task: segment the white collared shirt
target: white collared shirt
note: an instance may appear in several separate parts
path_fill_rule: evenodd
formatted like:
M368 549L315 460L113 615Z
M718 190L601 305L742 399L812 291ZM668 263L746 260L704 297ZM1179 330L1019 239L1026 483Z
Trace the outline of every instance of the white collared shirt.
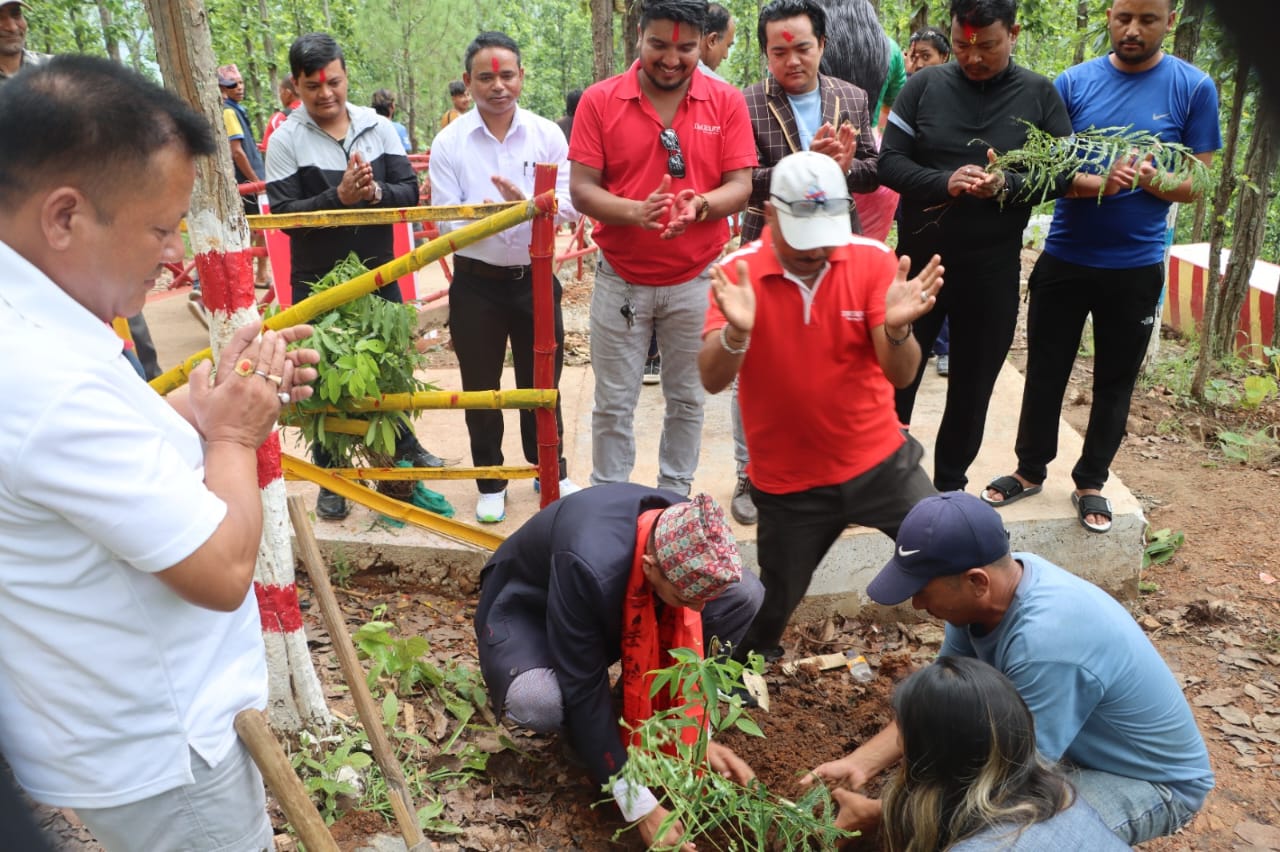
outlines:
M504 141L498 141L485 125L479 109L469 110L438 133L430 150L430 177L433 206L446 206L503 200L492 179L495 174L512 181L530 198L533 193L535 163L555 163L558 167L555 191L559 207L556 223L575 221L579 215L572 205L569 192L568 144L563 133L555 123L517 106ZM495 266L522 266L530 264L531 223L527 222L459 250L457 254ZM440 229L443 234L469 223L465 220L441 222Z
M226 504L204 486L203 445L195 429L139 378L122 354L122 343L109 328L10 247L0 241L0 356L8 366L0 375L0 583L0 746L20 783L39 801L63 807L112 807L142 800L192 781L190 749L215 766L235 745L234 715L242 709L266 706L266 660L256 599L251 590L235 612L218 612L188 603L154 575L188 557L209 539L226 515Z

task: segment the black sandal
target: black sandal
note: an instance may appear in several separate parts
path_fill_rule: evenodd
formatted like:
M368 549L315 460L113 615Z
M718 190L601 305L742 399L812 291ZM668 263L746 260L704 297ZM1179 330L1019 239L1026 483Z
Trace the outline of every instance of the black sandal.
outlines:
M998 477L990 482L979 496L985 502L995 507L1013 503L1025 497L1032 496L1041 492L1043 485L1039 484L1026 486L1013 475ZM1002 500L990 500L986 494L987 490L994 491L1001 495Z
M1076 507L1080 524L1087 530L1094 533L1108 533L1112 526L1113 511L1112 505L1108 499L1100 495L1080 495L1074 492L1071 496L1072 505ZM1106 520L1104 524L1092 524L1086 518L1090 515L1100 515L1105 516Z

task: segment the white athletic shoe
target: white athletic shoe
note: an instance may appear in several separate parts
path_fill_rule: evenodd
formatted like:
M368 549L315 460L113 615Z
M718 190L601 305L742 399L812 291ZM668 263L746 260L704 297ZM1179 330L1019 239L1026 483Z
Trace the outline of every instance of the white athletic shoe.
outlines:
M505 489L498 493L481 493L476 503L475 515L478 522L483 523L497 523L505 520L505 501L506 493Z

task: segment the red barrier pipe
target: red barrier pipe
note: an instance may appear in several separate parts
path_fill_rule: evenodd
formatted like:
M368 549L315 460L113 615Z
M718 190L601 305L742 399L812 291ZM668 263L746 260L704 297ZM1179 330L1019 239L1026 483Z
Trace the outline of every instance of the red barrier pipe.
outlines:
M241 196L257 195L266 191L266 181L258 181L256 182L247 182L238 184L238 191Z
M556 389L555 360L557 346L554 329L554 300L552 262L555 247L554 234L554 216L556 207L553 196L545 195L555 189L557 169L556 164L538 163L535 167L534 194L538 202L538 212L532 222L530 252L532 274L534 327L533 366L533 387L540 389ZM560 450L555 409L542 408L535 411L541 507L545 507L559 498L559 464Z

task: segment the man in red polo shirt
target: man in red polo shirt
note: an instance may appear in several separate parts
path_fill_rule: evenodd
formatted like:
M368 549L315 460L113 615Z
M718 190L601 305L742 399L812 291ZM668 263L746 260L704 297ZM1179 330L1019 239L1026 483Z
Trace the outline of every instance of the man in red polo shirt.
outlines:
M705 390L719 393L738 375L739 400L750 458L748 471L759 520L757 556L766 599L734 656L756 650L770 660L781 656L780 637L825 553L850 523L874 527L893 538L910 507L935 491L921 465L922 446L899 428L893 390L913 381L922 354L911 332L912 323L932 309L943 278L939 258L935 255L916 278L907 280L908 263L879 242L851 234L849 211L851 200L840 166L826 154L804 151L784 157L773 167L762 237L727 257L712 273L712 300L707 312L699 364Z
M591 358L596 381L592 421L593 484L629 481L635 461L633 422L650 335L655 327L662 363L662 384L666 408L660 447L658 487L689 495L699 455L704 397L696 363L709 283L708 270L730 238L726 218L741 208L750 193L752 168L758 162L744 98L738 90L696 71L707 0L653 0L646 4L639 25L639 60L625 72L587 88L579 104L570 146L571 192L574 207L599 223L592 236L601 249L591 307Z

